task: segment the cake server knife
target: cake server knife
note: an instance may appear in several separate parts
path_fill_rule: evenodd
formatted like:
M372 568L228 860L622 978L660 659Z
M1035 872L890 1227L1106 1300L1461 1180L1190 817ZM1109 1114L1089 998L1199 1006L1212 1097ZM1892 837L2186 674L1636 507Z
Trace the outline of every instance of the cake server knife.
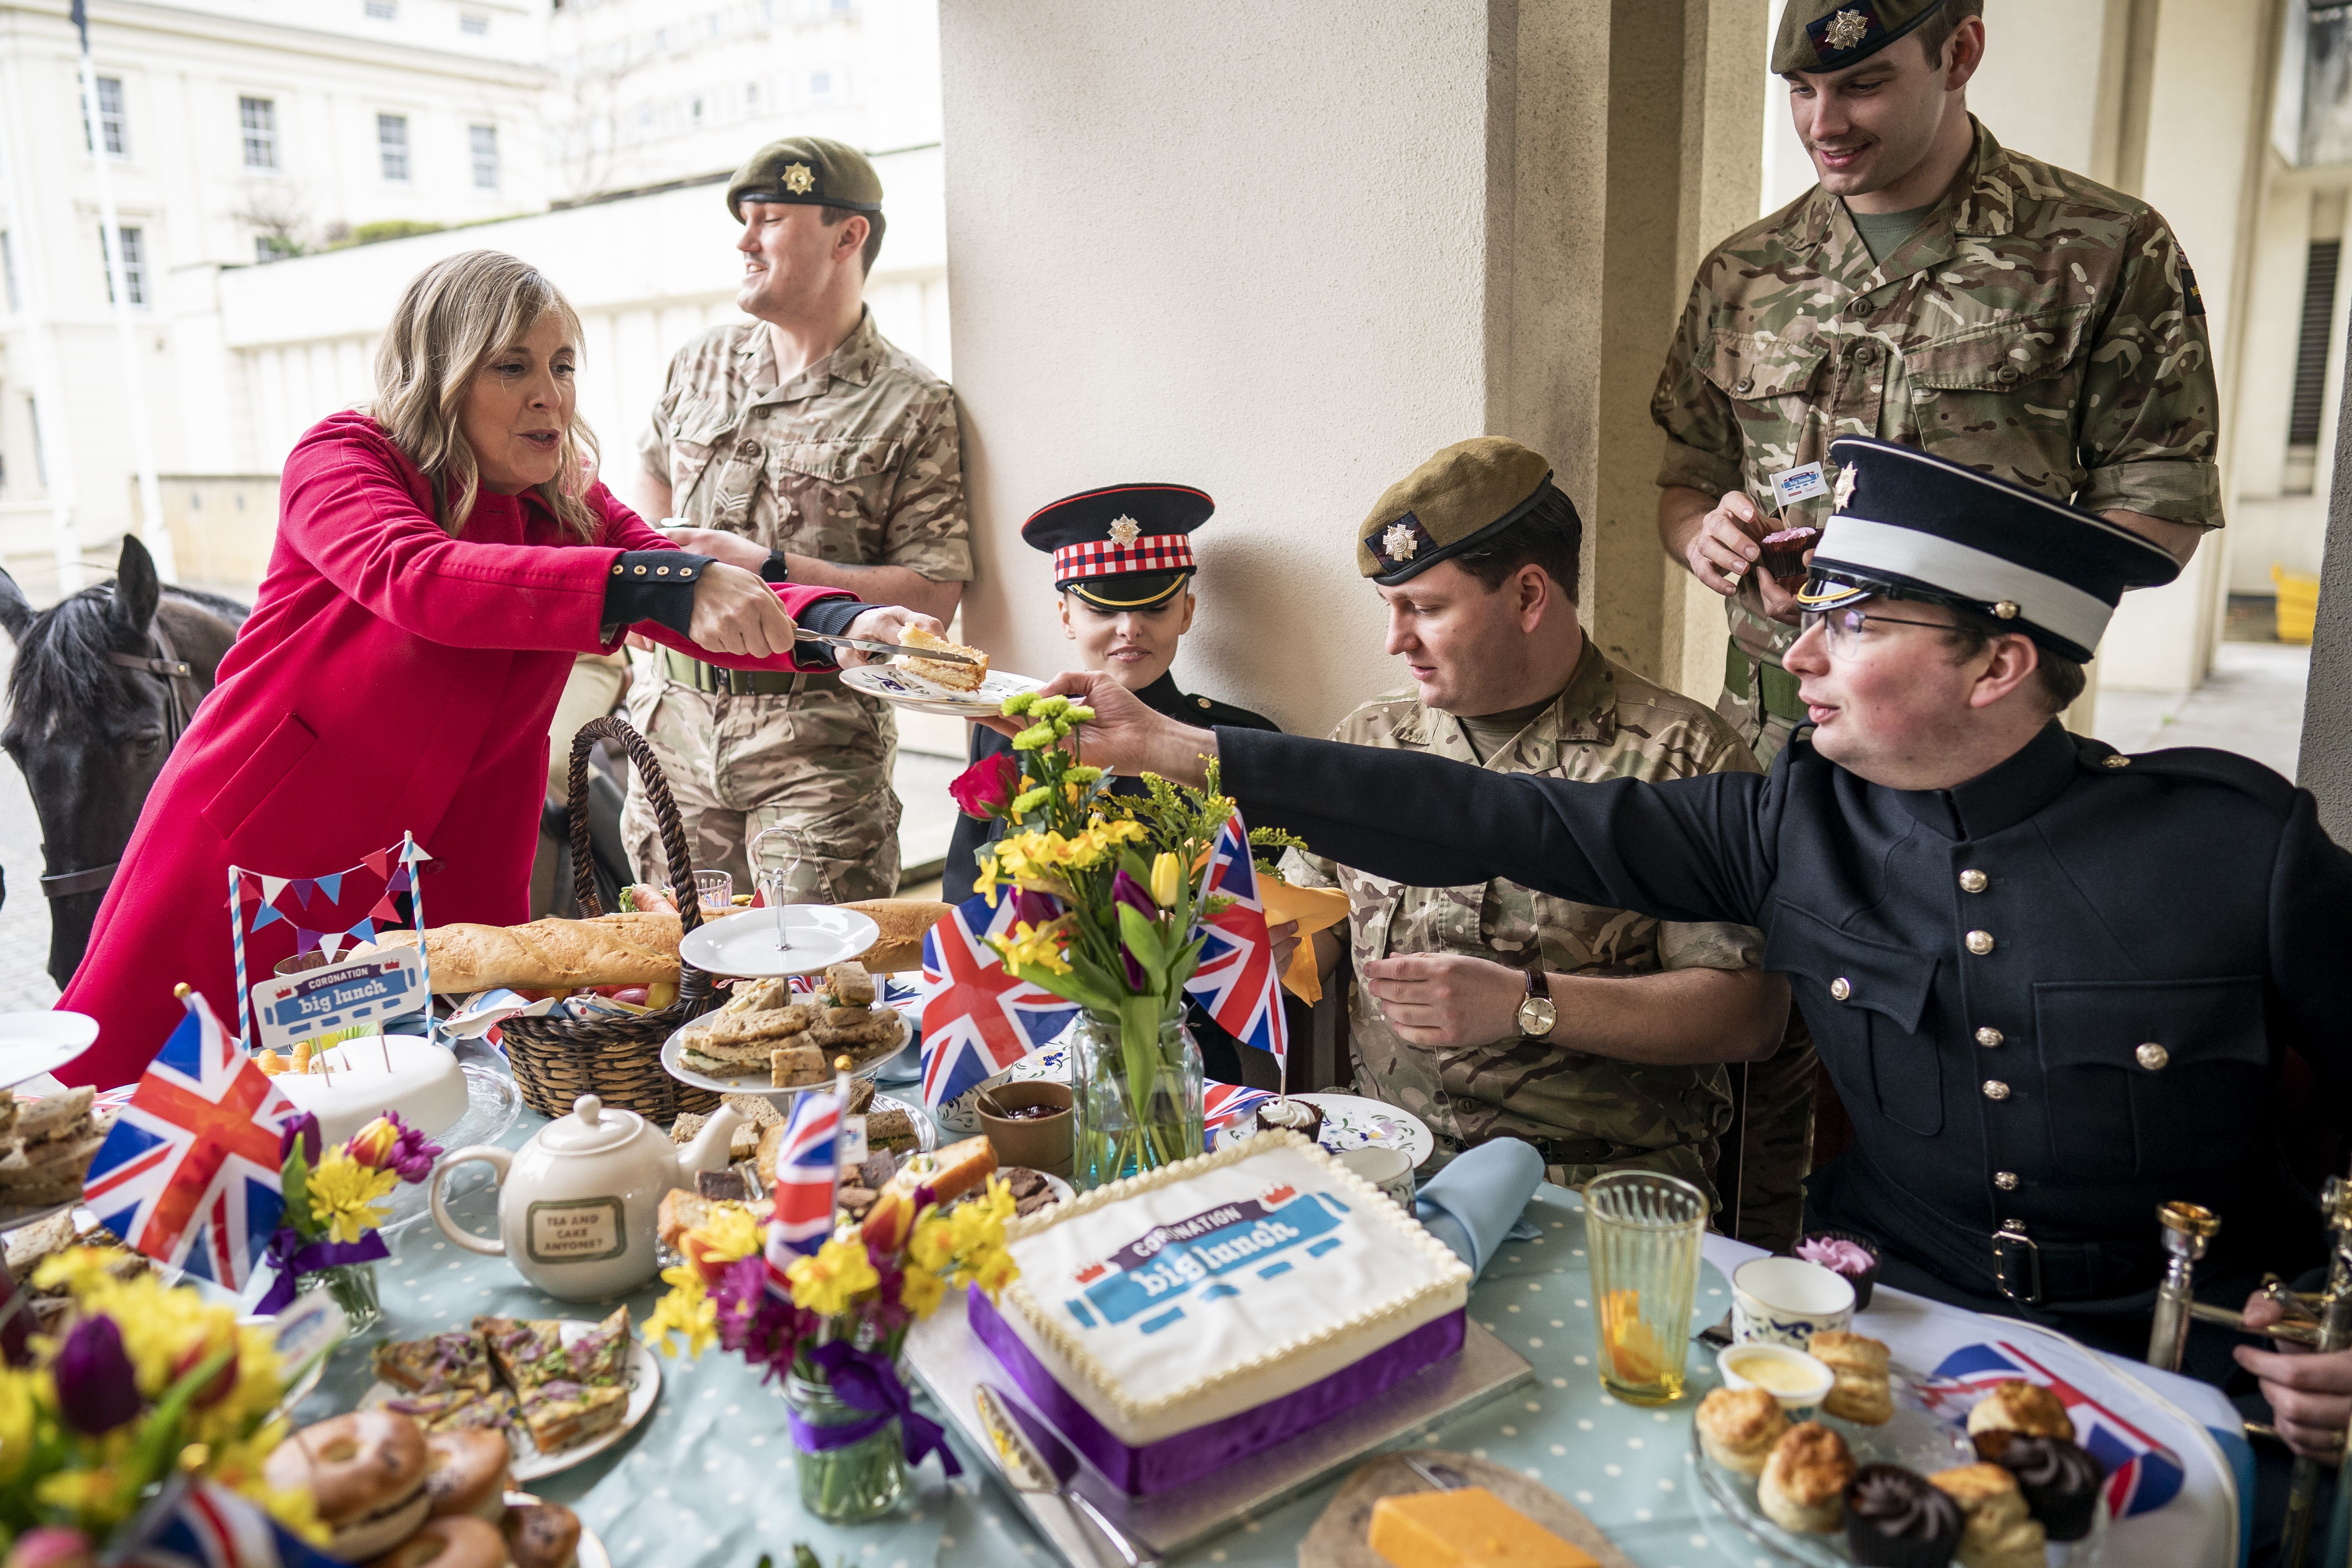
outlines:
M849 637L817 633L808 629L796 627L794 638L872 653L908 656L934 662L973 665L979 661L964 654Z
M1077 1469L1076 1458L1061 1440L992 1384L977 1384L972 1395L978 1415L995 1448L1002 1473L1017 1490L1053 1493L1090 1525L1117 1553L1126 1568L1155 1568L1160 1558L1147 1547L1140 1550L1088 1500L1067 1484Z

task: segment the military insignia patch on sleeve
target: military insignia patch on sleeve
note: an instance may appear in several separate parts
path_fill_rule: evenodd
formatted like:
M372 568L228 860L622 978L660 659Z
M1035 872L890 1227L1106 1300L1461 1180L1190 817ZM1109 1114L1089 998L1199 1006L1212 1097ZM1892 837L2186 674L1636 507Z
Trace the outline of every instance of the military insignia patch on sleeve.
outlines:
M2185 305L2185 314L2193 318L2205 316L2208 311L2192 268L2184 260L2179 269Z

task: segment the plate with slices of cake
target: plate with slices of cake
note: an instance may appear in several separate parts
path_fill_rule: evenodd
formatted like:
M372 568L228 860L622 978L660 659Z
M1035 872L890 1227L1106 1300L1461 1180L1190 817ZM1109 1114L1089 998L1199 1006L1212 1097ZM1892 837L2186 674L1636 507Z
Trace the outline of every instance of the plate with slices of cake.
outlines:
M831 1084L845 1056L855 1077L871 1077L906 1047L912 1036L909 1021L895 1008L881 1005L877 981L861 964L852 962L826 965L821 990L796 993L782 976L739 986L724 1006L680 1027L663 1045L661 1058L665 1070L682 1082L720 1092L782 1094Z
M841 680L853 689L919 711L961 718L998 712L1005 697L1038 689L1045 683L1033 678L989 669L986 653L935 637L911 626L901 635L905 646L939 648L974 661L971 663L950 662L902 656L890 662L842 670Z
M2107 1535L2106 1467L2074 1441L2072 1416L2051 1390L2022 1381L1998 1384L1959 1426L1925 1392L1933 1383L1891 1362L1885 1343L1854 1331L1815 1333L1809 1353L1757 1346L1790 1371L1753 1384L1733 1375L1698 1404L1693 1441L1703 1490L1739 1531L1781 1561L1830 1568L1847 1563L1937 1568L1955 1560L1992 1568L2084 1568L2100 1561ZM1739 1344L1722 1353L1728 1360L1752 1349ZM1807 1389L1798 1373L1808 1370L1819 1380Z
M384 1407L410 1416L429 1433L478 1427L500 1430L513 1452L512 1474L517 1480L533 1480L567 1468L607 1449L644 1418L659 1394L660 1374L656 1359L632 1334L625 1307L601 1321L476 1317L469 1329L376 1346L373 1360L378 1381L361 1396L360 1409Z

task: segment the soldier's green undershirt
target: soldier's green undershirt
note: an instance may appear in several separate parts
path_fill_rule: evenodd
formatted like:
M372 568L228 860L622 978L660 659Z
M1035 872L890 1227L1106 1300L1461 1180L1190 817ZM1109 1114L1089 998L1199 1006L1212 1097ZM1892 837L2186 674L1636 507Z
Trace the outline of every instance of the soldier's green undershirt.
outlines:
M1848 205L1847 213L1875 264L1883 264L1885 258L1916 233L1932 209L1932 205L1890 214L1867 214L1855 211Z
M1456 716L1475 753L1482 763L1515 737L1558 700L1559 693L1556 692L1549 697L1521 708L1475 717Z

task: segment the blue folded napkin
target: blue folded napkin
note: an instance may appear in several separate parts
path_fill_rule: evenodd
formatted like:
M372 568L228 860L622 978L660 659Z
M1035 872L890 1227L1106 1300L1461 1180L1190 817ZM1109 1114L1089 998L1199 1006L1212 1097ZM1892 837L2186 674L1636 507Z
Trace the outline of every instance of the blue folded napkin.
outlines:
M1545 1176L1544 1158L1528 1142L1507 1138L1488 1142L1458 1156L1419 1188L1414 1204L1415 1217L1468 1265L1476 1278L1519 1226L1523 1211Z

